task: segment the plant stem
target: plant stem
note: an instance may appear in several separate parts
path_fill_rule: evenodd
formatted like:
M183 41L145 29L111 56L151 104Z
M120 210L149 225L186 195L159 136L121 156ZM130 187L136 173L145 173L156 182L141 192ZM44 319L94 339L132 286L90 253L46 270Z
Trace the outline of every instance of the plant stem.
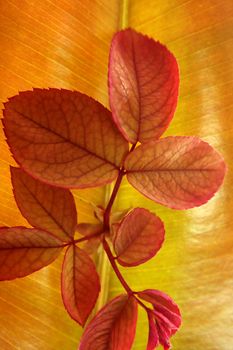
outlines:
M115 261L115 259L107 242L105 238L103 238L103 246L106 253L114 271L118 278L120 282L126 291L129 296L133 296L137 301L139 305L145 309L147 311L149 310L147 306L140 300L137 298L135 294L125 280L120 271Z
M109 201L107 206L105 210L104 217L104 230L109 230L109 225L111 209L117 194L123 177L125 173L125 172L124 168L123 168L119 170L118 176L114 187Z
M126 291L129 295L133 295L133 292L124 279L116 264L114 257L107 242L105 238L103 238L103 246L106 253L108 257L113 269L122 285L125 289Z

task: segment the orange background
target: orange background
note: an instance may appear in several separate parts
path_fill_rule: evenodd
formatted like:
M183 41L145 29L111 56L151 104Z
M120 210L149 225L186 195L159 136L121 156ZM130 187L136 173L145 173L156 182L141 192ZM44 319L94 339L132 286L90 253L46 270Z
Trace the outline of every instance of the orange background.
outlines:
M233 265L232 250L232 213L233 201L231 193L233 182L232 172L233 106L233 0L146 0L117 1L112 0L5 0L0 2L0 103L20 91L37 87L60 87L80 90L108 106L107 81L108 50L113 33L124 26L130 26L161 41L176 55L179 64L181 77L180 96L177 111L166 135L196 135L207 141L224 155L229 169L224 185L215 197L203 207L181 212L165 208L144 198L124 182L114 210L134 206L144 206L160 215L166 226L166 242L159 254L149 262L137 268L123 269L124 276L134 289L154 288L163 290L172 296L182 309L183 325L180 331L172 340L175 350L233 350L232 316ZM69 317L63 307L59 290L61 259L58 259L54 264L26 278L0 284L0 350L72 350L76 349L82 330ZM8 166L13 163L1 129L0 138L0 225L27 225L16 206L12 193ZM80 222L92 220L92 209L88 202L103 204L109 194L109 188L100 188L95 190L74 191ZM103 289L97 308L104 304L106 300L118 294L122 289L109 267L104 254L100 252L96 258L101 276ZM134 350L144 350L147 336L146 316L141 312Z

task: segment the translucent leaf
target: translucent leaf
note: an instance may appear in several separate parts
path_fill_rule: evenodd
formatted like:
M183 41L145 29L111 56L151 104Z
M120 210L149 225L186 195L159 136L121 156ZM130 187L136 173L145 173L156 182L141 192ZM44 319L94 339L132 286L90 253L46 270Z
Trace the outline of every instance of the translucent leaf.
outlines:
M137 293L140 298L152 304L154 309L153 311L148 311L148 315L150 331L148 345L151 341L151 345L153 342L150 337L154 336L154 343L157 344L157 336L158 336L160 344L164 346L164 350L170 349L170 343L169 339L172 335L176 333L181 324L181 317L180 312L178 307L169 296L164 293L157 290L148 289L141 292ZM157 330L157 334L153 329L153 327L151 324L153 316Z
M54 89L35 89L31 91L22 92L12 98L5 104L4 117L4 128L8 143L15 159L29 174L50 184L63 187L82 188L97 186L112 182L118 173L118 168L128 148L127 144L112 122L110 112L99 103L86 95L73 91Z
M131 29L118 32L113 38L110 52L109 73L109 91L111 108L114 120L127 140L133 143L139 142L145 142L159 137L167 128L173 116L176 107L178 94L179 76L177 63L175 57L169 52L165 46Z
M223 181L226 170L226 166L224 161L220 154L216 151L207 143L196 137L186 137L178 136L176 137L169 137L142 145L133 151L127 158L125 164L128 181L138 190L147 197L159 203L175 209L186 209L201 205L207 202L215 193L219 188Z
M100 289L99 277L94 264L92 260L85 251L75 246L70 246L65 255L62 271L62 296L64 304L68 312L73 319L83 326L91 312L96 302Z
M107 349L116 350L130 350L134 339L137 319L137 303L135 297L128 298L128 295L121 295L110 301L104 308L100 310L87 327L80 342L79 350L109 350Z
M77 223L77 216L75 203L72 195L69 190L48 185L33 178L19 168L11 167L11 178L13 186L14 194L17 204L22 214L32 226L47 230L55 235L60 239L64 241L69 241L73 238Z
M136 266L152 258L159 250L164 240L164 226L161 220L155 215L148 210L141 208L136 208L129 212L122 220L117 231L114 243L114 248L117 255L117 259L120 264L124 266Z
M159 344L159 337L155 322L153 315L151 312L148 312L148 316L149 330L148 341L146 350L154 350Z
M44 231L37 229L33 229L22 227L0 227L0 280L10 280L28 275L46 266L55 260L61 252L62 248L62 243L59 239Z

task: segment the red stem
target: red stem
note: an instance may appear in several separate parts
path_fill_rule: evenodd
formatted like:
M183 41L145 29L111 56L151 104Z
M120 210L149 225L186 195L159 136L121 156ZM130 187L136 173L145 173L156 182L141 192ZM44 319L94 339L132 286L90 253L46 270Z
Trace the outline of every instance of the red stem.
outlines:
M113 269L122 285L124 287L126 291L129 295L133 295L133 292L124 279L115 262L115 261L114 257L106 240L103 237L103 246L106 253L111 264Z
M105 230L109 230L109 225L111 210L113 204L117 194L123 177L125 173L125 172L124 168L123 168L119 170L118 176L115 184L109 201L107 206L105 210L104 217L104 228Z

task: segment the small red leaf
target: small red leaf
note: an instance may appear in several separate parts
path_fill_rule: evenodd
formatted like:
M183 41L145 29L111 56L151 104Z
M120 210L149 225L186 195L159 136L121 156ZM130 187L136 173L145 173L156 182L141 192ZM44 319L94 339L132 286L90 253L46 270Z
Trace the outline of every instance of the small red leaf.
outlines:
M100 310L87 327L82 337L79 349L80 350L130 350L132 346L135 335L137 316L137 300L133 297L128 298L128 295L121 295L109 302L104 308Z
M10 280L28 275L44 267L53 262L62 251L62 242L47 232L37 229L33 229L22 227L0 227L0 280Z
M100 289L99 277L94 264L92 260L85 251L75 246L69 246L65 255L62 271L62 296L64 304L71 317L81 325L84 326L84 325L94 306L98 297Z
M70 191L66 189L63 189L51 186L34 179L19 168L15 168L11 167L11 176L15 198L18 206L22 214L32 226L43 229L52 233L60 239L64 241L70 241L74 235L77 223L77 216L75 204L73 197Z
M159 344L159 337L155 322L153 314L150 312L148 312L148 313L149 331L147 347L146 350L154 350Z
M169 52L165 46L131 29L118 32L113 38L110 52L109 71L109 91L111 108L114 120L118 126L125 138L132 143L136 143L137 141L144 142L157 138L166 130L173 116L176 107L178 94L179 76L178 67L175 57Z
M84 188L102 185L113 181L116 177L122 160L128 149L128 145L115 127L111 117L111 113L99 103L86 95L73 91L54 89L35 89L31 91L20 92L17 96L12 97L5 105L3 124L8 143L15 159L25 171L37 178L50 184L71 188Z
M117 259L120 264L124 266L136 266L152 258L159 250L164 240L164 226L161 220L155 215L146 209L140 208L136 208L131 211L123 218L117 231L114 243L114 248L117 255Z
M148 314L150 330L148 344L153 344L152 337L154 333L154 344L158 343L157 342L157 336L158 336L160 344L164 346L164 349L170 349L170 344L169 339L172 335L176 333L181 324L181 315L178 307L169 296L162 292L157 290L153 290L149 289L138 293L137 294L140 298L152 304L154 309L153 311L148 311ZM152 320L152 316L153 316L157 331L156 333L151 324ZM148 349L153 349L152 345Z
M125 165L128 180L136 189L149 198L159 203L175 209L186 209L201 205L207 202L215 193L219 188L223 181L226 170L226 166L224 161L220 154L216 151L207 143L196 137L182 137L169 137L142 145L137 148L126 158Z

